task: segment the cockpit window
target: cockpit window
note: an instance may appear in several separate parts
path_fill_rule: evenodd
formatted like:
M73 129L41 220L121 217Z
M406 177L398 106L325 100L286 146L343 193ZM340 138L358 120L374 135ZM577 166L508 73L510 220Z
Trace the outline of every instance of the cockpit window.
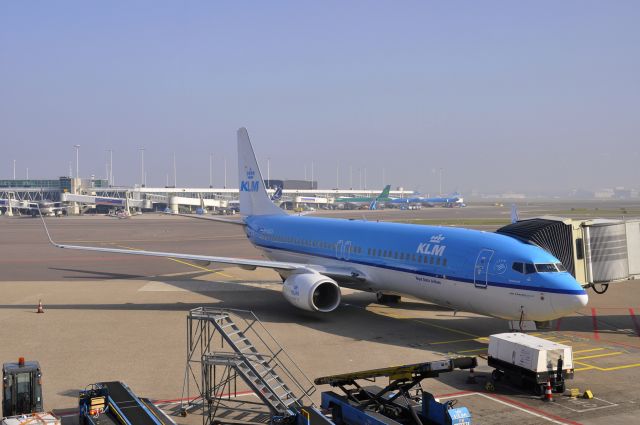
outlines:
M535 268L537 272L541 273L556 272L558 271L555 264L551 263L543 263L541 264L535 264Z
M536 271L534 264L530 263L514 262L512 265L512 269L518 273L529 274L535 273Z
M566 272L567 270L562 263L555 263L555 265L559 272Z

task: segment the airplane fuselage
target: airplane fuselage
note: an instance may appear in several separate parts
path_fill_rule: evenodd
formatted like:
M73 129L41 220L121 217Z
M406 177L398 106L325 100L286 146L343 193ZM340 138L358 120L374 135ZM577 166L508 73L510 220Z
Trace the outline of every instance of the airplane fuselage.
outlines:
M352 287L366 291L401 294L422 299L457 310L463 310L513 320L523 319L541 321L554 319L575 311L585 305L588 299L586 292L569 273L554 268L560 261L542 249L501 234L458 228L292 216L267 216L247 217L246 233L251 242L273 260L347 268L352 267L365 275L363 283ZM542 270L553 270L537 272L535 264Z

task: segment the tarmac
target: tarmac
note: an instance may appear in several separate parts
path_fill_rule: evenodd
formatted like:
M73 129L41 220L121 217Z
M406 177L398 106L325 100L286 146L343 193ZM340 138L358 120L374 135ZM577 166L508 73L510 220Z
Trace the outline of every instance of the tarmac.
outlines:
M485 355L489 334L508 331L506 321L453 310L409 298L396 305L378 305L373 294L343 289L343 304L333 313L319 314L301 311L288 304L282 296L279 276L272 271L206 267L179 260L61 250L50 246L39 219L2 216L0 226L0 361L14 361L21 356L42 363L45 409L76 407L78 390L98 381L123 380L138 394L155 400L171 413L182 398L193 395L183 393L186 356L186 315L191 308L206 306L252 310L310 378L351 371L436 360L453 356ZM613 284L605 295L590 293L589 305L575 314L552 323L549 329L536 331L538 336L573 346L577 374L567 387L593 390L596 399L573 399L557 394L552 404L507 383L499 383L493 392L484 389L491 371L482 358L476 372L477 384L466 384L468 372L458 371L423 381L423 387L443 400L453 398L471 410L476 424L524 423L599 424L636 423L640 407L640 280ZM246 239L240 226L152 214L125 219L85 216L46 219L52 236L57 242L251 258L261 257ZM496 219L509 221L510 207L485 205L456 209L434 208L412 211L371 211L323 212L318 214L374 220L466 220L473 227L494 231ZM521 206L520 216L549 214L574 210L575 214L593 217L636 209L634 205L578 206L539 203ZM173 417L180 424L202 423L200 416ZM322 385L312 397L319 404L320 392L331 389ZM40 299L44 303L45 314L35 314Z

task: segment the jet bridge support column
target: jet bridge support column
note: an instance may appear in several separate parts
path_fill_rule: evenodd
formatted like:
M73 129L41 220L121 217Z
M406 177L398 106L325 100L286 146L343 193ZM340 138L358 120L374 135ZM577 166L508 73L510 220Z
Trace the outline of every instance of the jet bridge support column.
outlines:
M172 213L179 213L179 205L178 200L176 196L170 196L169 199L169 208L170 208Z

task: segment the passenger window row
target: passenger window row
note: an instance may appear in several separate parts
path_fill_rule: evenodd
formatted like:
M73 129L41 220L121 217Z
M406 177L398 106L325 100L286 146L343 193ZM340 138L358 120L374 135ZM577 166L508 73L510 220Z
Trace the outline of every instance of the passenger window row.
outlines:
M447 259L436 256L401 252L390 250L371 248L367 248L367 254L368 256L385 258L439 266L447 266ZM337 244L324 241L309 240L286 236L279 236L260 233L256 233L257 236L265 240L284 243L289 243L294 245L326 249L334 251ZM361 254L365 251L361 246L353 245L345 245L345 250L351 254Z
M413 253L407 253L382 249L370 248L366 251L369 256L387 258L413 262L441 266L447 266L447 259L438 256L417 254Z

